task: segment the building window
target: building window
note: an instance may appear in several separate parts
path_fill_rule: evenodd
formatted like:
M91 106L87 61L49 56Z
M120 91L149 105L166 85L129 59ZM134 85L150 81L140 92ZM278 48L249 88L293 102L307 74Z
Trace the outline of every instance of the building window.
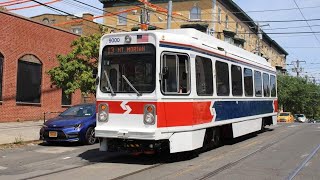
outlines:
M221 8L218 8L218 22L221 23Z
M71 105L72 100L71 102L71 100L72 94L67 95L64 90L63 88L62 90L62 104L63 106L67 106Z
M127 25L127 13L122 13L118 15L118 25Z
M224 41L229 43L230 44L234 44L234 39L232 37L228 36L224 36Z
M45 18L41 21L45 24L49 24L49 22L50 22L48 18Z
M229 22L229 18L227 14L225 17L225 28L228 29L229 27L228 28Z
M201 9L200 8L195 6L196 7L193 7L190 11L190 20L200 20L201 18Z
M229 96L230 92L229 81L229 70L228 65L229 64L217 61L216 62L215 66L216 70L216 79L217 95L220 96Z
M42 65L39 59L32 55L26 55L21 58L18 61L17 83L17 89L16 102L23 103L40 103L41 93L41 89L42 69Z
M270 75L270 83L271 93L271 97L276 97L276 79L274 75Z
M83 27L72 27L72 32L80 35L83 33L82 28Z
M232 87L232 95L235 96L242 96L243 92L242 83L242 70L240 66L232 65L231 68Z
M262 85L261 72L257 71L254 72L254 76L255 92L255 96L257 97L261 97L262 95Z
M244 82L245 92L245 96L253 96L253 74L251 69L244 68Z
M265 73L263 73L263 91L264 97L270 97L270 88L269 75Z
M3 81L2 83L3 75L3 67L4 61L4 57L0 52L0 101L4 100L2 98L2 87Z
M198 56L196 56L196 78L197 90L197 94L200 96L206 96L213 95L213 77L212 64L211 59L206 58Z

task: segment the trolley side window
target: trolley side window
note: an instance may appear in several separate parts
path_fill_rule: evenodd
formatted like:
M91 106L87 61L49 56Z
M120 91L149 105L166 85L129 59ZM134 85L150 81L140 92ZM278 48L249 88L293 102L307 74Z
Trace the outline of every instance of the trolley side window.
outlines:
M251 69L244 68L244 82L245 96L250 97L254 96L253 95L253 73Z
M255 92L255 96L257 97L261 97L262 95L262 85L261 72L257 71L254 72L254 76Z
M213 78L212 63L211 59L205 58L200 56L196 56L195 60L196 66L196 81L197 87L196 85L197 90L197 94L200 96L206 96L213 95Z
M270 97L270 88L269 83L270 85L269 79L269 75L265 73L263 73L263 91L264 97Z
M232 95L235 96L242 96L243 92L242 81L242 68L240 66L232 65L231 67L232 89Z
M229 64L217 61L216 61L215 65L216 73L216 79L217 95L220 96L229 96L230 92L229 81L229 70L228 65Z
M274 75L270 75L270 83L271 93L271 97L276 97L276 79Z
M189 57L186 55L170 53L162 55L162 68L161 79L162 77L161 86L161 91L165 94L186 94L190 93L190 85L189 81L190 77L189 68Z

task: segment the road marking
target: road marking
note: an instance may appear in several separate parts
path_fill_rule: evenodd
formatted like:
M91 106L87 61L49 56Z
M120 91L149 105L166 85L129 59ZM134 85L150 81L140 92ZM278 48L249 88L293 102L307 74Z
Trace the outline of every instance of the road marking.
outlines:
M311 159L317 152L320 148L320 143L305 160L291 173L289 174L288 178L285 179L290 180L292 180L306 165L307 167L307 164Z
M299 125L291 125L287 127L292 128L297 126Z
M49 148L45 148L37 150L34 152L44 153L53 154L57 154L66 152L71 151L78 149L79 148L67 147L47 147Z
M8 168L7 167L0 166L0 170L4 170Z
M65 157L61 159L67 160L65 159L70 159L72 157Z
M303 155L299 156L302 158L309 156L308 155L310 154L305 154Z

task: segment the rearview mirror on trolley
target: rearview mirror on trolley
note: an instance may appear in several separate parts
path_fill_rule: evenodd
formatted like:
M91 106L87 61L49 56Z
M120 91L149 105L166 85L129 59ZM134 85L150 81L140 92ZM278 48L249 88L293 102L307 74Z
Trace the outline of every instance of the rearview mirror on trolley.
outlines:
M169 73L169 68L167 67L163 67L162 72L162 78L164 79L168 79Z

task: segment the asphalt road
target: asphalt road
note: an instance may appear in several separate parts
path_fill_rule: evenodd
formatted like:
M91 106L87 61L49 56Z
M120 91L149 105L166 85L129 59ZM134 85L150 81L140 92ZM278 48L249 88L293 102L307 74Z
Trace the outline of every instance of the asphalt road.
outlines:
M227 142L221 147L202 153L198 156L193 158L188 154L181 154L168 161L158 156L134 156L123 153L114 153L110 154L98 151L98 144L92 146L64 145L51 146L45 145L30 145L20 148L8 149L0 150L0 179L140 179L182 179L186 180L191 179L260 179L320 179L320 124L279 124L278 126L272 127L265 132L253 134Z

